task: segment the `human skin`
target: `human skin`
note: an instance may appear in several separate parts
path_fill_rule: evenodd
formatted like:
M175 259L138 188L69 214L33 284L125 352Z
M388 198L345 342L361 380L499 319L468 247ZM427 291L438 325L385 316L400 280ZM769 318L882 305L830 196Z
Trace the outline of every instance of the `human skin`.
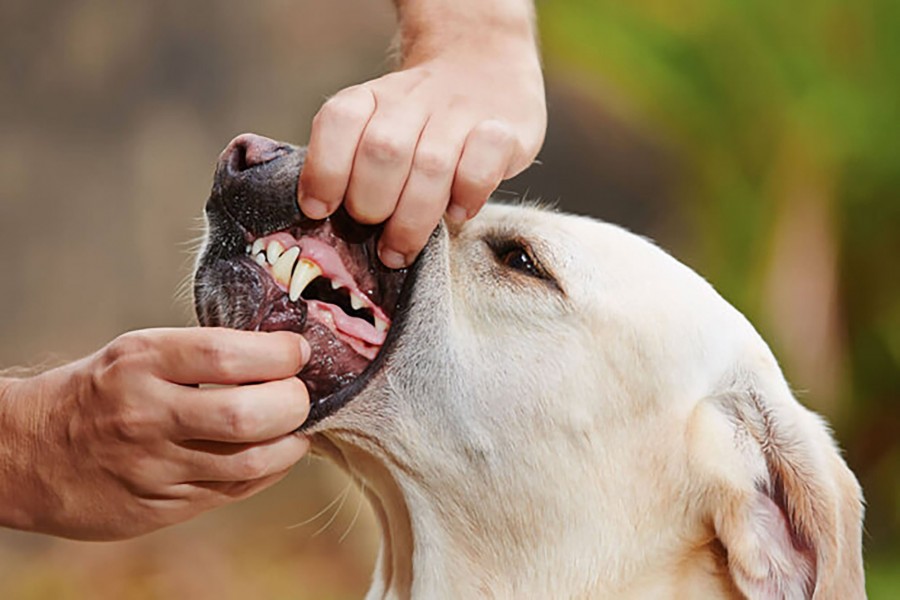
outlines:
M386 223L378 251L384 265L398 269L413 262L444 213L451 223L474 217L501 181L514 176L531 164L541 147L546 129L546 109L532 0L397 0L399 27L400 64L397 72L339 91L324 104L313 120L306 163L300 175L299 204L305 215L319 220L334 212L342 202L352 217L363 224Z
M308 439L294 432L307 417L308 398L305 386L295 375L309 359L309 346L301 336L288 332L262 333L210 328L140 330L124 334L91 356L30 378L0 380L0 525L82 540L107 540L128 538L188 519L202 512L250 496L282 479L308 449ZM197 384L214 384L218 387L201 387Z

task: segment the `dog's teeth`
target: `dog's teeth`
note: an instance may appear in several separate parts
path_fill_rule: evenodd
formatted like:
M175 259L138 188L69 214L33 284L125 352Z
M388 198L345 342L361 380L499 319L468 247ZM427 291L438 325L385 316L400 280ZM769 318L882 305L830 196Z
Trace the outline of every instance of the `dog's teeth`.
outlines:
M365 300L354 293L350 293L350 301L351 305L354 310L358 310L366 306Z
M254 255L254 259L257 264L261 266L263 266L267 264L266 257L264 253L261 252Z
M258 254L264 251L265 247L265 243L262 239L258 239L254 241L251 247L250 253L254 255Z
M333 280L330 280L332 289L335 290L339 289L341 286L341 284L335 280L331 279Z
M292 278L292 273L295 264L300 253L300 249L295 246L282 253L272 268L272 275L275 280L286 287L290 285Z
M284 251L284 248L281 243L276 240L272 240L268 245L266 249L266 256L269 264L273 266Z
M389 324L385 321L376 316L374 320L376 330L380 332L384 332L388 330Z
M303 291L311 282L322 274L321 268L314 262L305 258L299 260L291 278L289 292L289 297L291 301L297 301Z
M249 255L250 253L251 255L252 246L251 244L247 244L245 248L245 253Z

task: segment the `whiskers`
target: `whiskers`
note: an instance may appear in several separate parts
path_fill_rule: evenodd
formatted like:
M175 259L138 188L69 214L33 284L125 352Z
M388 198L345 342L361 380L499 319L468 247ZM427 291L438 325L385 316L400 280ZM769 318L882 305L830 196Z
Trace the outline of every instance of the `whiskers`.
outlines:
M342 491L338 492L337 496L314 515L300 522L290 525L286 529L297 529L311 524L328 515L327 520L310 537L317 537L326 531L334 524L342 511L354 487L355 482L359 484L359 490L357 496L357 505L353 515L347 527L338 539L338 543L343 543L358 521L361 513L365 495L365 485L353 476Z
M174 304L183 309L187 319L194 321L194 303L195 281L194 276L196 268L205 248L207 237L207 224L205 218L197 218L192 229L197 235L180 244L186 256L181 269L186 273L177 286L173 299Z

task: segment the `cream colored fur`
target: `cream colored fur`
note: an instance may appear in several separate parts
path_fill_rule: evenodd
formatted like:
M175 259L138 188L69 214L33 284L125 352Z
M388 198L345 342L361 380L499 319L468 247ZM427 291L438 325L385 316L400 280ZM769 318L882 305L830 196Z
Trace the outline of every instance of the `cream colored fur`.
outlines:
M861 555L861 493L822 420L795 401L771 352L752 326L699 276L648 241L612 225L538 209L492 205L459 231L440 230L424 255L406 324L385 368L376 375L359 398L315 427L314 446L363 481L384 535L369 598L616 598L783 598L850 599L864 597ZM484 237L524 239L559 284L559 288L499 265Z

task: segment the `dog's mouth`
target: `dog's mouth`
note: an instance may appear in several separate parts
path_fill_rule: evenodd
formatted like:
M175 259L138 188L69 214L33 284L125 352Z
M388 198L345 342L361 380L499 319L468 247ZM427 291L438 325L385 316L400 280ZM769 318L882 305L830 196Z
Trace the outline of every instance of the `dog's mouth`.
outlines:
M366 268L370 261L335 234L329 220L305 235L299 228L277 232L255 240L245 246L246 255L269 276L271 283L281 292L269 306L262 306L258 317L260 330L300 329L320 337L334 338L357 355L370 361L374 358L385 339L391 320L384 309L374 301L380 290Z
M343 211L318 222L302 216L296 204L297 181L304 154L303 150L256 136L244 135L231 142L220 159L206 213L209 227L207 240L195 274L195 306L200 324L260 331L288 330L303 334L312 348L311 359L298 375L309 389L311 408L306 427L335 411L353 396L377 368L381 351L387 346L400 313L407 272L386 269L377 258L376 246L379 228L356 225Z

